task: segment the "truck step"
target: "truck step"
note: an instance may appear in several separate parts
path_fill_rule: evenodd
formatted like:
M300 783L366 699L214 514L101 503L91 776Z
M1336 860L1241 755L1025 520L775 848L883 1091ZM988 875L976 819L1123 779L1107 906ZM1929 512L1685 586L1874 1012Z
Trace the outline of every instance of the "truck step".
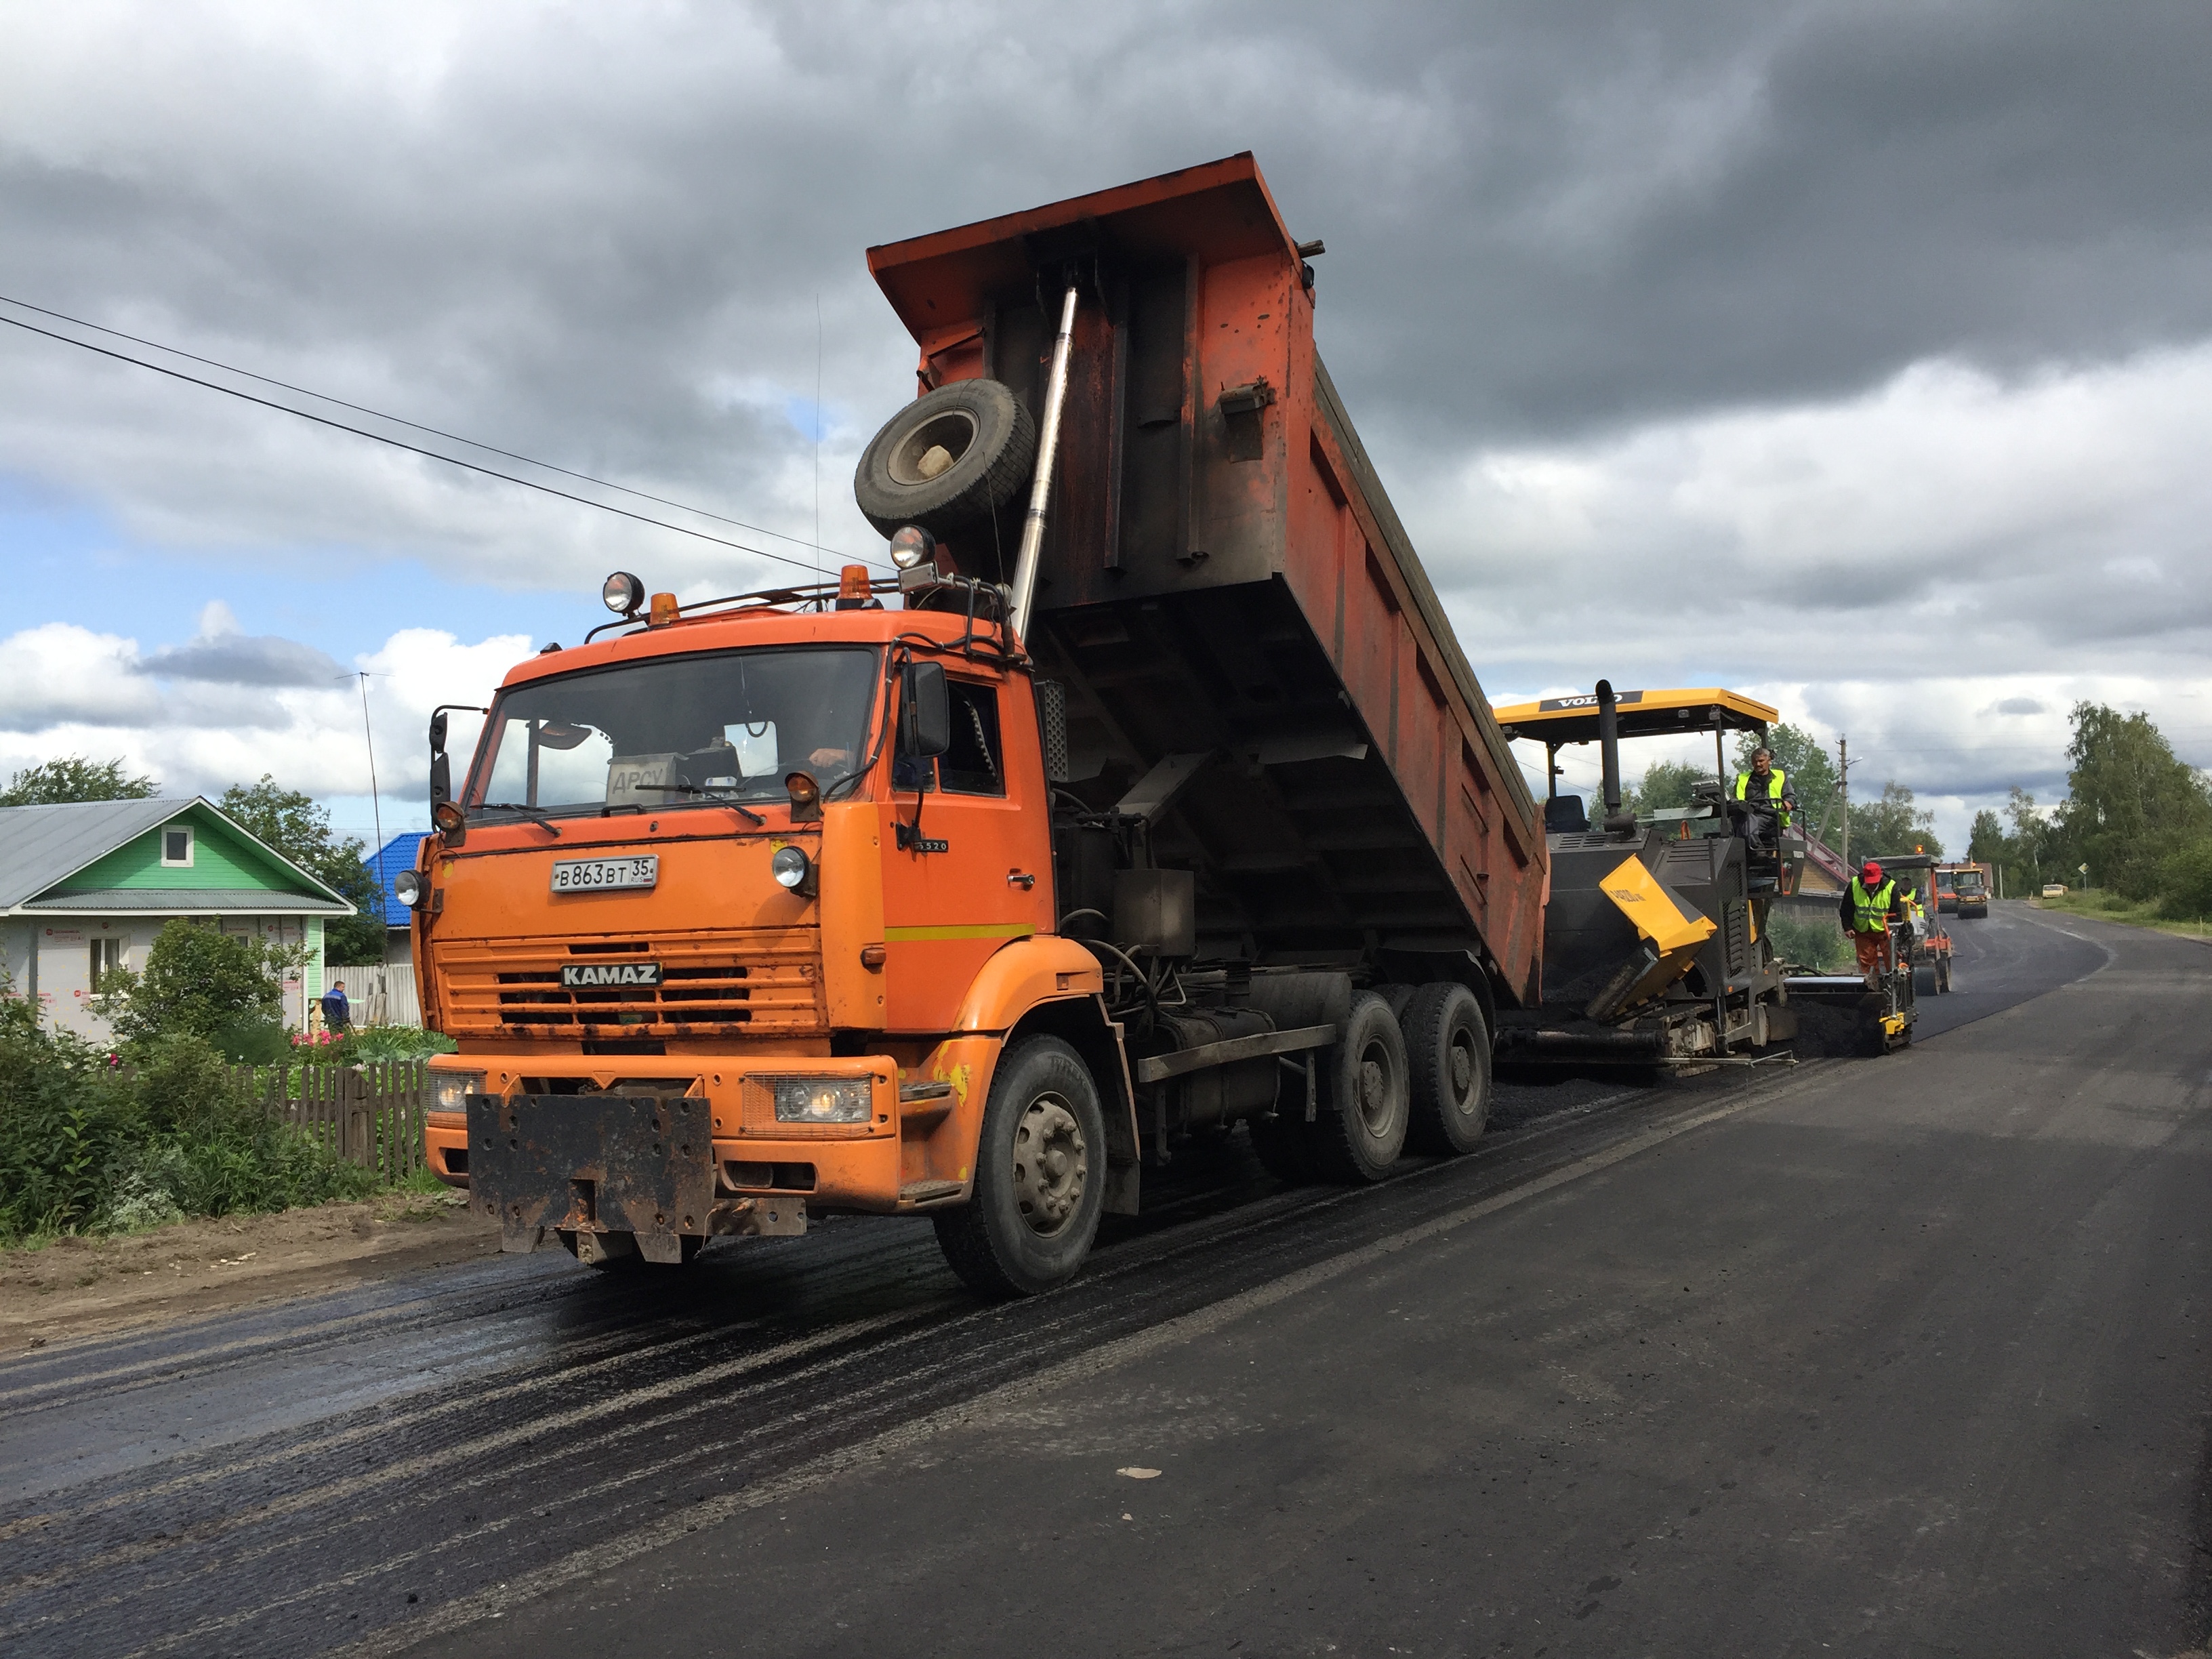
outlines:
M901 1201L925 1205L958 1195L964 1190L963 1183L953 1181L935 1180L908 1183L902 1186L899 1195Z

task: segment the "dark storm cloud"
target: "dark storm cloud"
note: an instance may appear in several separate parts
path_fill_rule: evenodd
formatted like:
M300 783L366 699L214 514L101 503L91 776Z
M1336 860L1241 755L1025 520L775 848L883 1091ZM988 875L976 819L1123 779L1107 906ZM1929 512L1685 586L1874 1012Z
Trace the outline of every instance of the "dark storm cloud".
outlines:
M373 79L332 80L312 107L255 85L224 131L225 69L211 66L203 149L111 157L18 140L0 151L0 210L14 229L0 273L32 296L159 308L196 337L248 335L260 349L355 357L324 370L390 393L429 418L465 422L577 464L684 477L745 495L811 446L773 410L707 396L715 376L811 386L818 295L833 396L897 388L901 338L860 270L860 246L1251 147L1299 234L1324 234L1322 342L1348 394L1408 443L1572 433L1674 410L1837 392L1933 354L2013 363L2197 337L2212 328L2212 129L2201 94L2212 15L2198 5L1711 6L1667 9L1553 3L1364 7L1133 7L1085 19L1061 8L835 6L672 15L653 31L487 10L425 88L380 100Z
M1929 672L2162 671L2206 643L2205 506L2158 432L2202 427L2207 375L2159 367L2212 338L2212 113L2202 92L2212 10L2198 3L1420 3L840 4L558 9L521 4L297 7L148 8L125 30L70 7L24 12L0 70L0 289L784 531L827 542L873 552L847 489L856 450L911 388L912 346L865 275L863 248L1250 148L1297 235L1321 237L1320 346L1488 681L1586 683L1596 654L1644 675L1790 683ZM614 563L719 589L738 556L518 493L0 331L0 471L107 506L143 538L264 557L412 555L471 580L533 586L592 583ZM1778 507L1850 425L1768 456L1698 422L1863 400L1862 428L1920 417L1882 390L1930 362L1965 366L2061 434L2105 428L2130 441L2070 472L2063 441L2005 472L1970 457L1888 516L1873 509L1917 451L1878 446L1824 498ZM1468 483L1476 462L1513 448L1605 476L1547 497ZM2030 382L2145 363L2103 428ZM1515 527L1516 507L1575 505L1595 499L1582 538ZM1962 570L1975 575L1972 625L1948 623ZM828 414L818 467L812 427L817 375ZM1972 396L1946 404L1955 426L1982 418Z
M162 678L201 681L222 684L264 687L327 687L344 672L329 655L307 644L276 636L251 636L233 634L198 639L181 646L165 647L142 658L133 665L135 672Z

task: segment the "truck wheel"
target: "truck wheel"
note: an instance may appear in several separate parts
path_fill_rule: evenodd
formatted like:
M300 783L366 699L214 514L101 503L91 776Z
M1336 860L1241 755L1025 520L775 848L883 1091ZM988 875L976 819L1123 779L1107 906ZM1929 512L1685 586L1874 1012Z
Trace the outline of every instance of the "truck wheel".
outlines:
M1382 1180L1403 1150L1408 1121L1407 1064L1404 1038L1384 1000L1368 992L1353 994L1343 1033L1322 1066L1318 1118L1312 1127L1312 1148L1321 1173L1349 1184Z
M1036 433L1030 417L1007 386L994 380L976 379L951 382L908 404L883 426L861 456L854 478L855 503L873 526L886 536L911 523L941 536L988 517L1028 484L1036 449Z
M1484 1132L1491 1099L1492 1043L1479 1000L1469 988L1455 981L1424 984L1413 994L1401 1018L1409 1076L1410 1114L1407 1142L1414 1150L1446 1156L1472 1151Z
M1106 1133L1095 1083L1076 1052L1059 1038L1040 1036L1024 1040L1002 1055L984 1112L971 1201L933 1217L940 1249L957 1274L974 1290L994 1297L1031 1296L1054 1288L1075 1276L1091 1246L1102 1211L1105 1181Z

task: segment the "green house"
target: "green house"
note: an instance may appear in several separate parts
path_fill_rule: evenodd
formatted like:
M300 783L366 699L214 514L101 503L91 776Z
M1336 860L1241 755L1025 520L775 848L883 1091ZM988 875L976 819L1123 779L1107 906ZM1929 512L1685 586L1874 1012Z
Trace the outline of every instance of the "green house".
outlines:
M188 799L139 799L0 808L0 957L10 994L29 997L55 1022L97 1040L109 1036L107 1026L88 1006L100 974L112 967L143 968L147 949L167 920L180 916L240 936L298 948L303 959L285 984L285 1018L304 1029L309 1005L323 993L323 933L327 919L351 915L354 908L336 891L257 839L204 798Z

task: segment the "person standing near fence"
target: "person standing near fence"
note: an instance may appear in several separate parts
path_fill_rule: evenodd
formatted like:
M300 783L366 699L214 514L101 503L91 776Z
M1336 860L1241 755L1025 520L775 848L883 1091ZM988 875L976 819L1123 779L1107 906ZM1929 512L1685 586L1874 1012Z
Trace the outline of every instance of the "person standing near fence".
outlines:
M343 1036L349 1028L350 1018L349 1002L346 994L343 981L334 981L331 987L319 1000L325 1027L333 1039Z

